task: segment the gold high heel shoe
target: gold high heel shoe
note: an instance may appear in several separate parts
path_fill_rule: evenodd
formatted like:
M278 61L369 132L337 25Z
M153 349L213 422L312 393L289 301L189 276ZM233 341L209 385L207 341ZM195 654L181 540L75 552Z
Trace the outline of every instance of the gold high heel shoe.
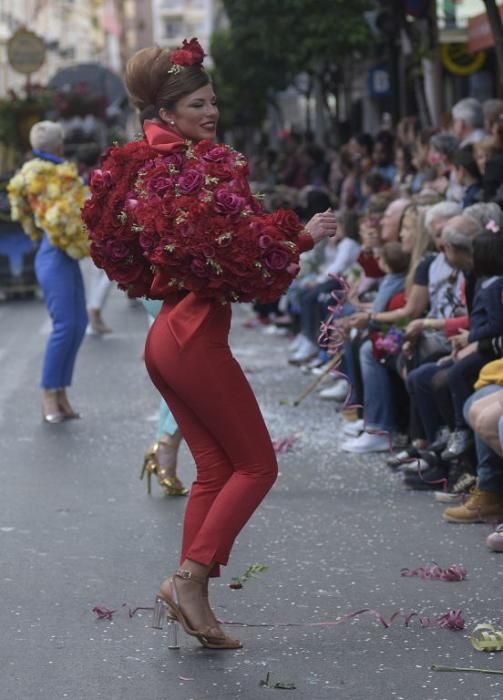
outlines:
M159 468L158 458L157 454L159 449L159 443L155 443L145 454L140 479L147 475L147 492L151 496L151 481L152 475L156 476L161 487L167 496L187 496L189 491L176 476L168 476L167 470Z
M242 648L240 641L221 634L216 634L218 628L208 626L199 630L193 629L179 602L175 581L176 577L186 580L191 580L205 586L205 580L195 576L189 570L179 569L168 579L169 593L159 593L156 598L153 615L152 627L156 629L162 629L163 617L166 616L173 636L168 648L178 648L177 631L178 622L188 635L196 637L202 646L209 649L234 650Z

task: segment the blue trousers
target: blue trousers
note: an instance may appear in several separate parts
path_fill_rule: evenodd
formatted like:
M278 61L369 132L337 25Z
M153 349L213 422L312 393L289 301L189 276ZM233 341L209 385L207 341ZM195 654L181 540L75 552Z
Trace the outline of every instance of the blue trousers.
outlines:
M503 459L498 455L475 433L475 445L477 457L477 465L478 487L480 490L498 493L503 493ZM474 402L492 393L500 391L502 387L498 385L488 385L476 391L465 403L464 408L465 419L467 420L469 411Z
M61 250L51 245L44 235L35 259L35 270L38 282L43 292L45 301L52 321L52 330L46 348L42 372L41 385L43 389L57 389L71 385L76 357L84 336L88 322L83 281L79 263Z
M364 411L367 425L370 429L391 432L397 430L398 423L396 410L401 408L397 406L390 374L386 367L374 358L372 350L372 344L370 340L366 340L360 347L359 354L363 385L364 399Z

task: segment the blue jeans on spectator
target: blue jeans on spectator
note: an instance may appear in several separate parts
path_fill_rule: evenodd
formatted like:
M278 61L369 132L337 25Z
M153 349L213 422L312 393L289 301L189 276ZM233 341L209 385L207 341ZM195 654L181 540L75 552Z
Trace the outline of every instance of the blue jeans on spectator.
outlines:
M449 388L451 393L455 416L455 428L458 430L466 429L467 425L463 413L464 405L467 400L473 393L473 386L482 367L487 363L487 359L477 352L473 352L462 359L458 360L452 364L448 371L447 375Z
M35 271L38 282L43 292L45 301L52 321L52 330L47 345L43 365L41 383L42 388L51 390L70 386L77 354L85 334L88 321L86 307L83 279L78 261L70 257L60 249L51 245L45 234L35 257Z
M477 466L478 488L483 491L503 493L503 459L498 455L475 433L475 446L477 457ZM494 392L501 391L502 387L498 385L488 385L473 393L464 405L464 416L467 421L469 410L474 402Z
M322 294L328 293L340 286L336 281L331 279L318 284L314 287L308 287L299 290L299 295L301 330L303 335L314 343L317 343L319 331L320 316L322 316L321 307L318 297ZM326 313L326 304L322 313Z
M361 345L359 354L364 396L364 413L367 427L372 430L380 430L390 432L396 431L397 423L395 411L395 399L390 374L386 367L373 357L371 340L367 340Z

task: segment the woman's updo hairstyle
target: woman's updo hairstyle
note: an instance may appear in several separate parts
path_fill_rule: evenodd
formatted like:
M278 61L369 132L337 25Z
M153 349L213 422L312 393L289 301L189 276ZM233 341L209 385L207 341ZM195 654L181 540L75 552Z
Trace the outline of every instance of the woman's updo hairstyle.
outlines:
M127 64L125 80L127 88L134 104L140 112L140 120L159 118L159 109L164 108L171 110L175 107L177 101L210 83L210 78L201 64L181 66L177 65L175 69L170 59L171 52L158 46L142 49L133 55Z

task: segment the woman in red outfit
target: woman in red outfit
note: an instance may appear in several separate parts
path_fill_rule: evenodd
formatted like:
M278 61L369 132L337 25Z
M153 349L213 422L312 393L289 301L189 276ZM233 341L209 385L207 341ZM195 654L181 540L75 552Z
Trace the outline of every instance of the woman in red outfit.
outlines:
M299 231L273 244L271 239L292 224L290 211L275 220L263 212L248 190L245 158L228 147L213 145L219 113L212 85L202 66L203 52L195 39L171 54L158 48L142 49L127 64L126 83L141 116L146 140L114 150L91 181L93 196L84 211L95 261L133 294L165 299L163 307L148 335L145 356L148 373L172 411L197 465L197 478L192 487L184 521L180 570L161 583L154 616L154 626L159 626L165 614L208 648L235 649L242 645L224 634L213 613L208 600L208 579L219 575L220 566L227 564L233 542L273 484L278 474L275 452L253 393L228 344L232 305L219 300L213 286L221 289L230 276L240 288L230 299L253 298L255 284L273 284L282 274L288 282L298 272L298 254L337 230L333 213L317 214L303 230L295 218ZM201 227L204 233L206 264L192 256L190 265L181 271L188 253L175 237L167 246L162 238L174 234L167 224L162 224L163 216L171 216L172 227L184 225L185 246L190 247ZM269 229L257 239L264 252L261 262L241 263L253 232L264 223ZM125 241L111 238L111 227L119 225L106 218L108 210L113 210L126 229L119 229ZM231 261L213 247L230 243ZM126 159L134 173L122 187ZM128 243L128 257L116 261L123 254L120 243ZM238 241L240 230L248 235L242 250ZM136 231L141 232L134 246L128 242ZM214 214L199 222L208 206ZM225 232L212 235L213 225ZM294 262L287 266L286 252ZM215 274L209 284L210 267ZM118 191L125 192L117 203Z

